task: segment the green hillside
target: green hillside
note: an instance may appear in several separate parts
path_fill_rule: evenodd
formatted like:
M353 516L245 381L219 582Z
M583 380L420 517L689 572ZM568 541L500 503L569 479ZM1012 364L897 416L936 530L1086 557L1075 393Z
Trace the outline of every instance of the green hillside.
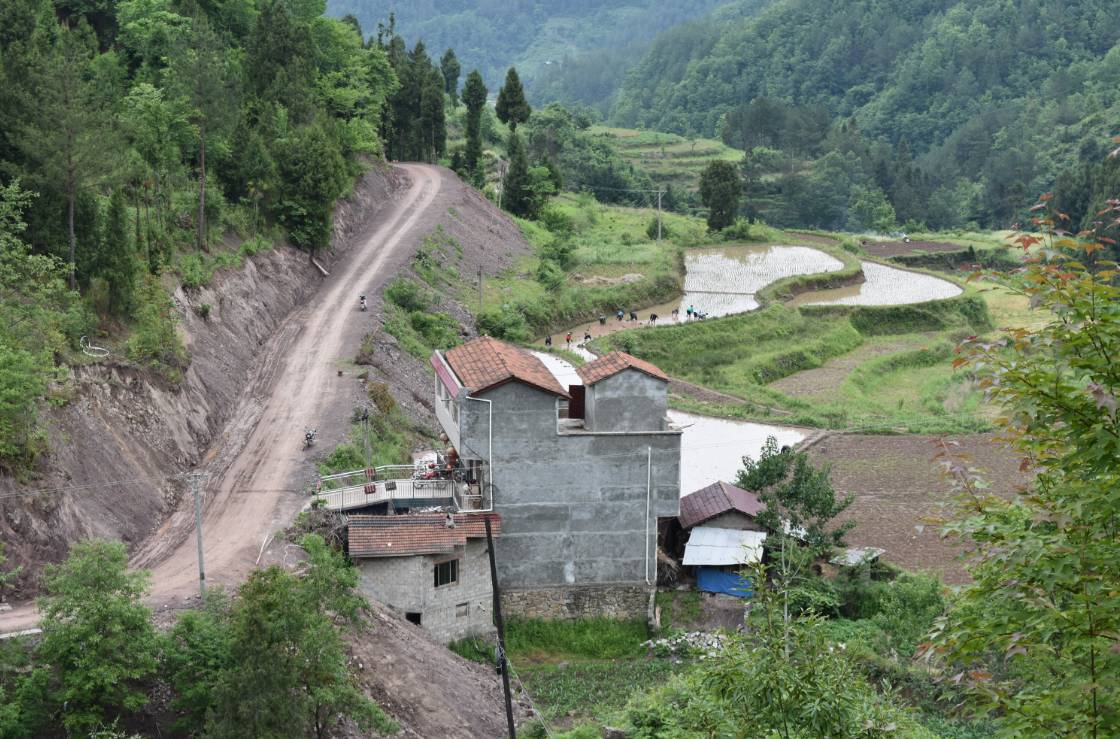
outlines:
M663 33L627 77L610 117L618 125L721 137L732 145L770 150L757 157L747 178L780 180L780 186L760 192L785 222L807 225L851 225L832 203L790 203L806 186L844 172L851 185L882 190L899 219L953 227L971 222L1000 227L1022 218L1020 206L1053 185L1070 163L1099 161L1120 120L1120 29L1109 20L1113 6L1104 0L1007 2L939 0L858 0L841 4L818 0L780 0L755 16L728 16L736 3L716 15ZM1068 175L1074 206L1101 197L1103 173ZM837 155L822 168L809 166L831 152Z
M533 0L510 8L510 3L493 0L454 1L450 0L327 0L330 15L354 14L367 33L375 33L379 23L387 23L391 12L395 17L397 30L408 38L420 38L432 51L454 47L465 72L477 67L489 85L499 83L509 65L516 65L532 96L535 83L549 67L562 65L568 59L593 50L617 49L648 41L662 31L706 13L727 0L689 0L671 3L658 3L648 0ZM612 73L606 85L613 90L622 78ZM600 72L612 72L616 70L600 68ZM640 56L640 48L631 55Z

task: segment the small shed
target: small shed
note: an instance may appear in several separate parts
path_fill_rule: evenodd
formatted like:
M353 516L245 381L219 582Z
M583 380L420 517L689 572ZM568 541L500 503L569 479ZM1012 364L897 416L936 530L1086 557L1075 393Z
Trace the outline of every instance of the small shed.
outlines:
M757 523L756 518L766 507L756 494L723 481L719 481L684 496L681 500L679 519L681 527L686 530L704 524L717 527L761 531L762 527Z
M758 563L762 557L766 533L759 531L700 526L692 529L690 537L685 549L683 564L687 567L696 567L697 586L701 591L727 594L739 597L749 597L751 593L750 583L739 574L740 568L745 565Z

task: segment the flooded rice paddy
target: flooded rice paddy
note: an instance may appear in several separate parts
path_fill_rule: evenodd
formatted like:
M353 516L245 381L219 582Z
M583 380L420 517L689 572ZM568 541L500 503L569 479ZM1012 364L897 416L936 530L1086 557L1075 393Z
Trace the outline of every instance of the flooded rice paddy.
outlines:
M672 410L668 414L672 422L683 429L681 463L681 494L685 495L719 480L733 483L742 465L742 456L747 455L757 459L769 435L775 436L779 445L794 445L806 438L802 429L715 418ZM541 352L533 352L565 387L582 383L574 367L561 357Z
M802 246L733 246L716 249L689 250L685 255L684 293L681 298L650 309L661 317L671 319L673 309L679 310L679 320L686 320L686 309L690 306L711 317L715 317L750 311L760 307L755 294L768 285L785 278L794 276L838 271L843 268L842 262L819 250Z
M960 294L963 290L951 282L926 274L891 267L873 262L862 262L865 279L863 283L801 294L791 301L791 305L846 305L879 306L909 304L950 298Z

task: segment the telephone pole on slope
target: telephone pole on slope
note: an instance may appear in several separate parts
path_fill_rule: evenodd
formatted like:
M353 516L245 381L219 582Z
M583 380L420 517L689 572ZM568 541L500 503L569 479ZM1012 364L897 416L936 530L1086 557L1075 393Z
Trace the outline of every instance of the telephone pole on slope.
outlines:
M200 597L205 598L205 580L203 546L200 486L203 477L202 473L196 472L190 474L191 485L194 499L194 506L196 522L196 529L199 575Z
M662 191L659 187L657 191L657 240L659 243L662 239Z

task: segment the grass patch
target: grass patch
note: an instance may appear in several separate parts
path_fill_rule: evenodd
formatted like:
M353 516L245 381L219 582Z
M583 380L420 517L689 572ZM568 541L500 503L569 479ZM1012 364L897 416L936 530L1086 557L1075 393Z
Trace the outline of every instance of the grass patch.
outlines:
M591 618L567 620L521 619L510 619L507 627L506 642L511 658L536 662L576 658L605 659L631 658L643 655L645 649L640 645L650 637L644 619L622 620L603 618Z
M578 722L582 720L601 718L624 707L636 689L646 689L662 684L681 669L680 665L664 660L653 658L627 661L601 662L585 662L562 665L539 665L514 668L546 721Z
M460 343L459 325L450 315L434 309L437 303L437 297L423 285L407 278L396 278L385 290L386 319L384 325L385 331L395 337L405 351L421 360L426 360L435 349L448 349Z
M656 606L661 609L660 618L661 630L666 633L678 627L682 627L695 622L701 617L700 594L699 590L676 591L678 590L663 591L659 590L656 594L655 599Z

